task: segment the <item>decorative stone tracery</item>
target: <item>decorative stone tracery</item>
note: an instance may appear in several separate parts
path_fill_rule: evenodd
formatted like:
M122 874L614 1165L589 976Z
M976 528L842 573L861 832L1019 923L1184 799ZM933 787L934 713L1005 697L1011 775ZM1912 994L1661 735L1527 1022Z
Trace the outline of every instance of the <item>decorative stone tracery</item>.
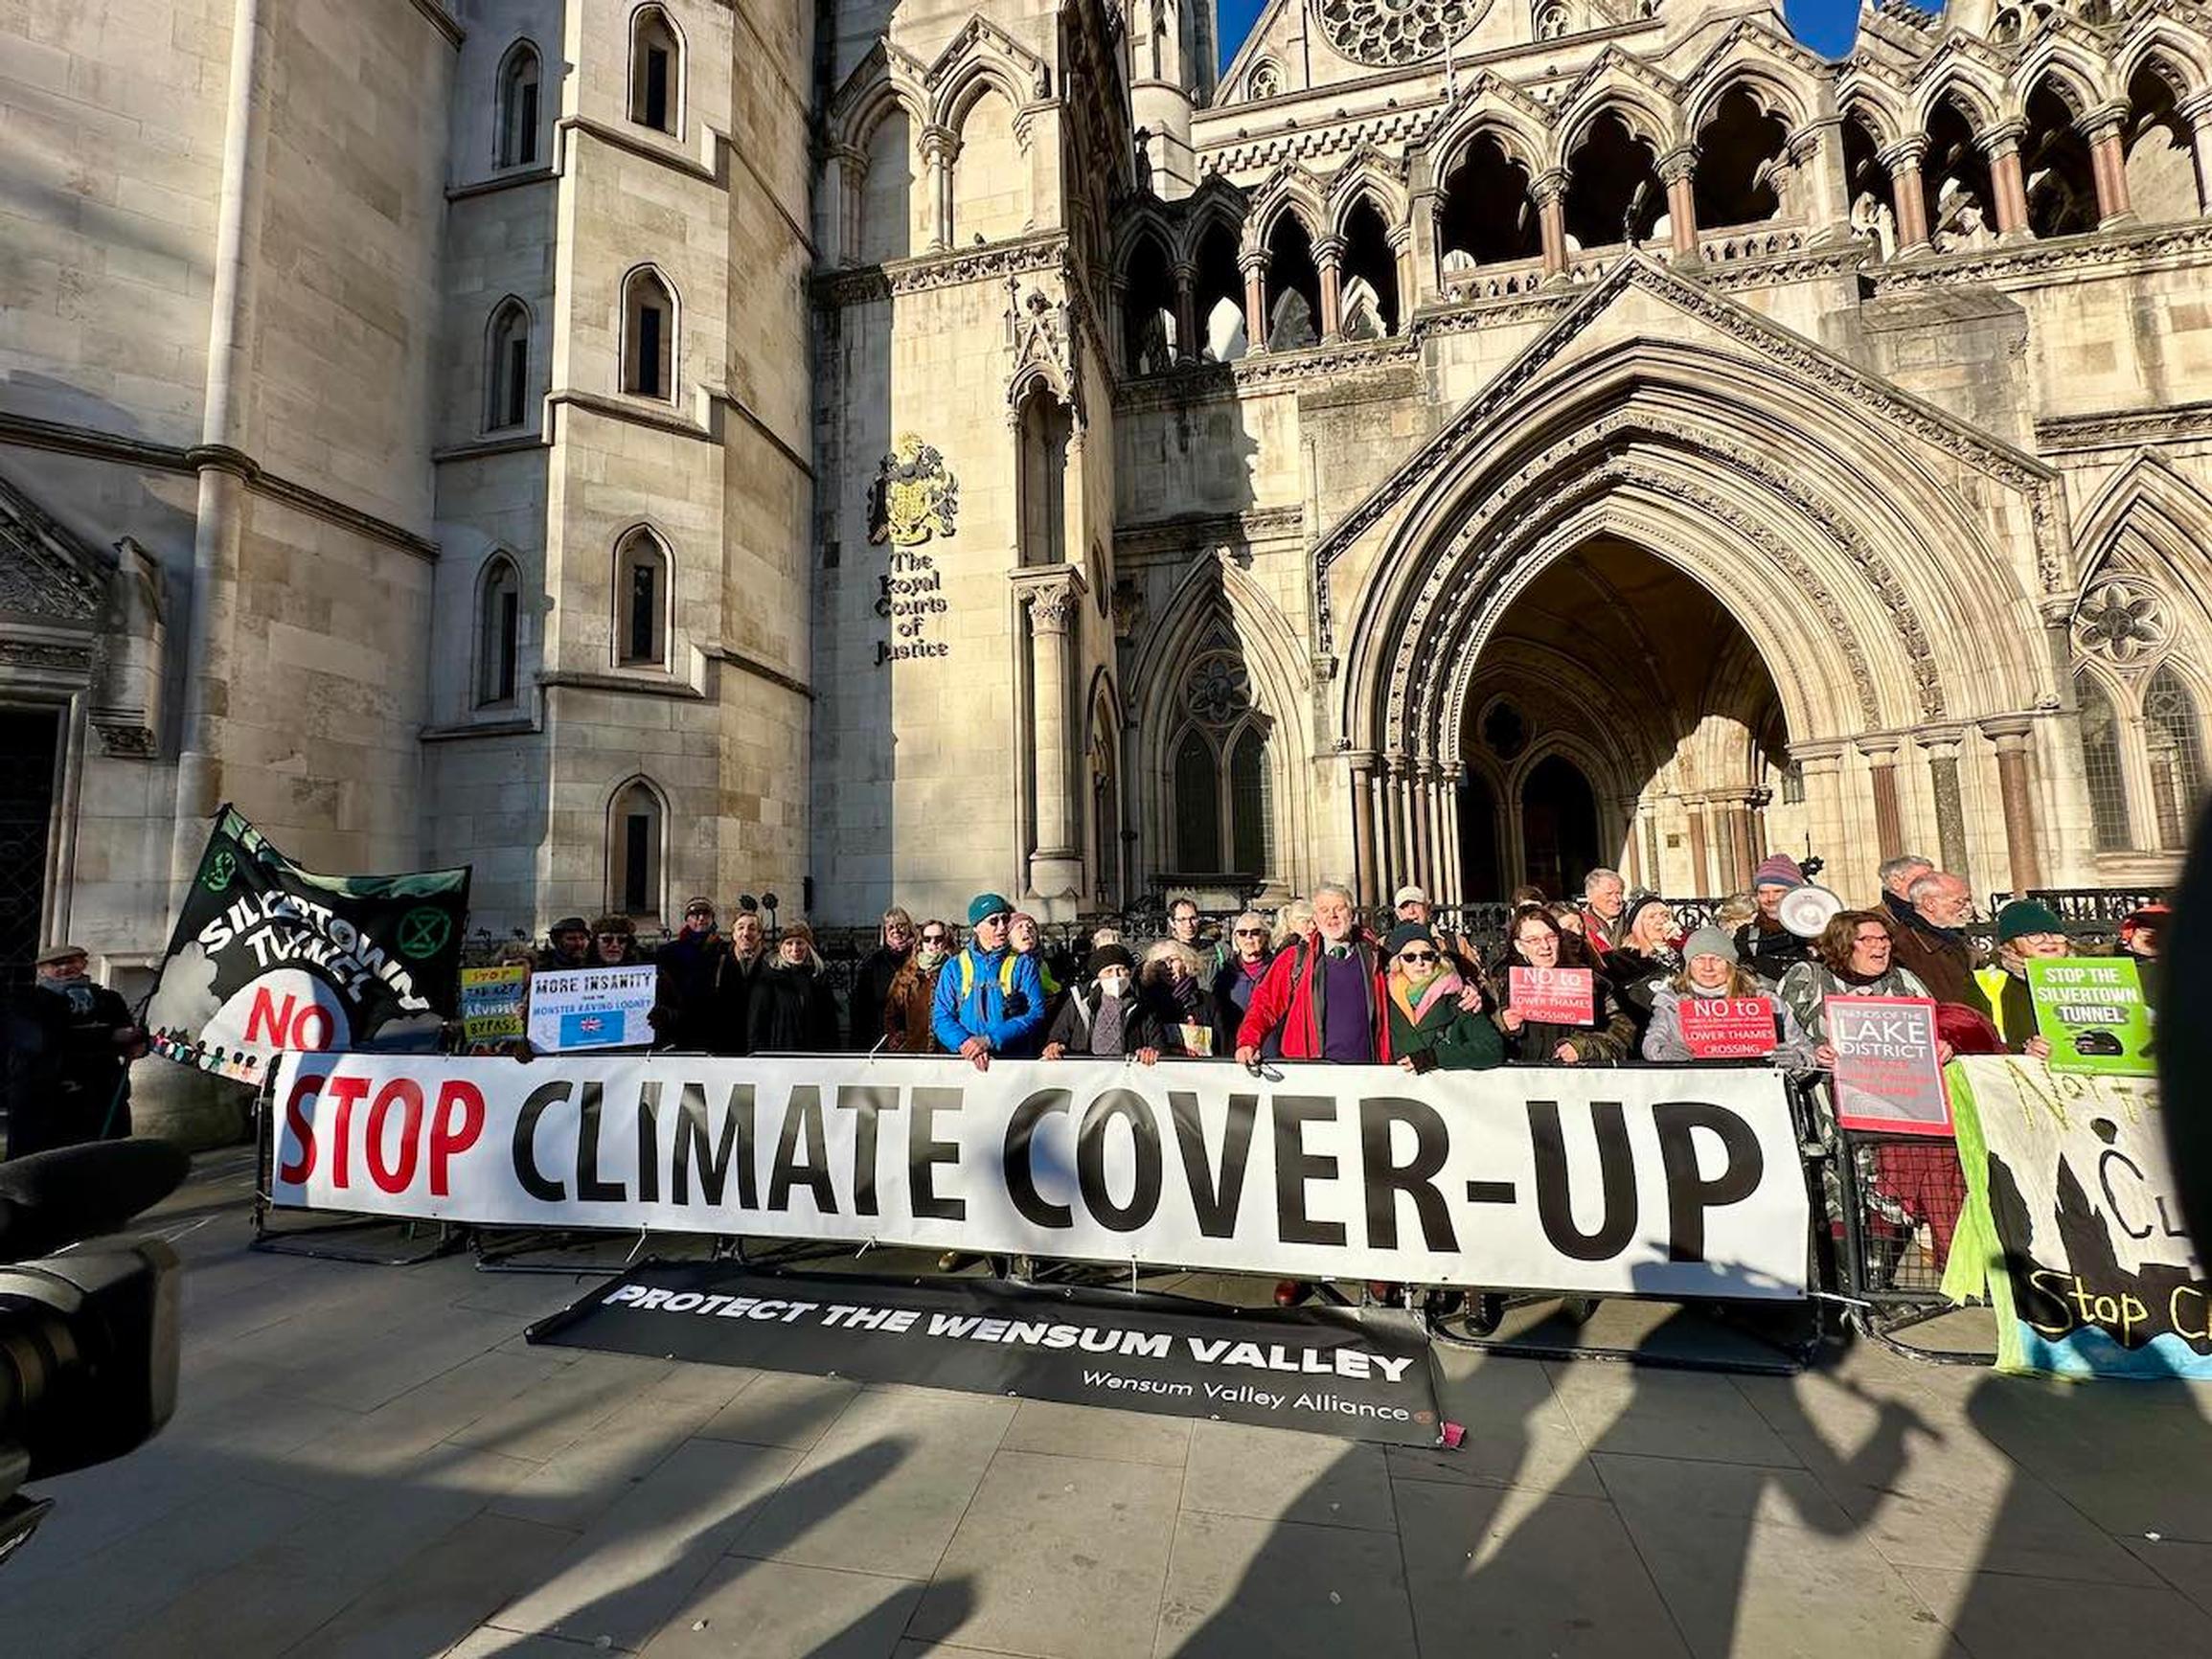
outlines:
M2128 580L2103 581L2083 599L2074 618L2075 640L2080 648L2122 667L2135 663L2162 648L2166 639L2166 626L2159 597Z
M1320 0L1314 11L1327 40L1338 53L1357 63L1379 67L1403 66L1437 57L1472 30L1489 11L1491 0Z

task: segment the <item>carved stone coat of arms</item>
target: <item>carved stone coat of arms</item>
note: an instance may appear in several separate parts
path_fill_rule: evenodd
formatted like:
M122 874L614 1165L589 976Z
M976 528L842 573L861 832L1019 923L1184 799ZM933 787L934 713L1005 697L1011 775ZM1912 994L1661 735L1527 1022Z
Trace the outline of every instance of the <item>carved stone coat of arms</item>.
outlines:
M913 433L901 434L880 463L878 478L872 486L869 508L869 536L872 543L909 546L954 534L959 487L939 451Z

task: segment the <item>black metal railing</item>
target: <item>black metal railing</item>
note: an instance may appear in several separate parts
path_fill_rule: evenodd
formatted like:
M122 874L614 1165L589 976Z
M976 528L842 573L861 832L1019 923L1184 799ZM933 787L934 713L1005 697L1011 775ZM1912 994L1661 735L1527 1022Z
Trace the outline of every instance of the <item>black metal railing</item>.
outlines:
M2110 935L2130 914L2148 905L2164 901L2164 889L2142 887L2138 888L2112 888L2032 889L2023 896L2053 909L2066 924L2068 935L2100 931ZM2006 892L1990 894L1991 916L2020 895Z

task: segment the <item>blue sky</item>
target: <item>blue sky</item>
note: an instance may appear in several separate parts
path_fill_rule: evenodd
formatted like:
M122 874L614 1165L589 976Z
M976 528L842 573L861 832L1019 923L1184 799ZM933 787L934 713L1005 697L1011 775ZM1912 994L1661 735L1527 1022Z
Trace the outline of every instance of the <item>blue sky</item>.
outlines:
M1854 34L1858 11L1857 0L1785 0L1786 13L1793 31L1802 42L1827 57L1840 57L1848 50ZM1232 59L1266 0L1218 0L1223 68Z

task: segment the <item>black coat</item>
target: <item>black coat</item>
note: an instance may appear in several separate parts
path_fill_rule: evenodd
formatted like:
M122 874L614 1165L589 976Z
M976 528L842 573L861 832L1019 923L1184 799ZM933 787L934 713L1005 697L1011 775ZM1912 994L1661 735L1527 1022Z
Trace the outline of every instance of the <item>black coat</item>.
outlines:
M1060 1044L1071 1058L1092 1056L1091 1037L1100 1000L1095 984L1086 988L1075 988L1066 992L1047 1036L1046 1045ZM1126 1011L1119 1056L1126 1057L1144 1049L1167 1050L1170 1046L1154 1012L1140 994L1129 998L1130 1007Z
M861 1053L874 1049L884 1035L884 1011L889 999L892 983L913 954L911 948L897 951L887 946L879 946L864 960L852 989L849 1008L848 1047Z
M9 1004L0 1064L5 1066L4 1099L9 1112L9 1158L102 1138L119 1138L130 1135L127 1061L113 1034L135 1023L129 1007L116 991L96 985L57 988L39 982L22 991Z
M833 994L824 977L810 966L789 967L775 964L762 972L751 990L746 1022L747 1044L749 1053L827 1053L838 1049L841 1034Z
M1654 991L1663 978L1680 970L1680 963L1671 957L1653 956L1629 945L1606 953L1602 974L1610 983L1618 1000L1634 1023L1635 1052L1640 1052L1642 1038L1651 1022Z
M725 953L717 967L712 993L712 1029L707 1051L720 1057L743 1057L754 1052L750 1037L750 1015L756 990L772 970L770 957L764 952L755 957L749 966L741 963L733 953Z
M1214 1011L1215 1054L1217 1057L1233 1056L1236 1052L1239 1030L1251 994L1260 980L1245 977L1239 962L1232 958L1225 962L1214 977L1207 994Z
M715 984L719 966L729 958L728 942L717 932L703 937L681 933L659 947L653 959L659 974L654 1023L658 1047L696 1052L712 1052L718 1022L714 1001Z
M1517 1032L1505 1032L1502 1017L1499 1021L1507 1060L1519 1064L1554 1064L1560 1043L1573 1043L1583 1064L1615 1062L1630 1057L1635 1036L1634 1020L1603 971L1592 974L1593 1025L1578 1026L1524 1021ZM1501 967L1492 988L1495 1007L1502 1012L1510 1006L1510 968L1516 966L1529 966L1514 955ZM1588 966L1588 960L1566 962L1563 951L1561 966Z
M1211 1035L1219 1031L1216 1003L1210 992L1200 989L1194 1009L1186 1011L1176 1000L1165 981L1155 980L1140 987L1138 1000L1159 1024L1164 1051L1180 1057L1191 1054L1180 1029L1184 1024L1197 1025ZM1220 1056L1217 1035L1214 1056ZM1228 1054L1235 1053L1233 1043Z
M1789 968L1798 963L1813 959L1811 943L1776 923L1769 929L1763 926L1763 917L1739 927L1734 939L1743 967L1770 985L1777 985Z

